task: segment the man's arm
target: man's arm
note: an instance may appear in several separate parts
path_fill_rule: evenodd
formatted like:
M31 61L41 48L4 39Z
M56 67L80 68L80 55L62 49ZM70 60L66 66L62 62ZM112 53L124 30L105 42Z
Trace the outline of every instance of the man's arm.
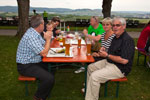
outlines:
M101 35L96 36L88 35L87 37L95 41L99 41L101 39Z
M115 62L123 64L127 64L129 61L126 59L119 57L121 56L108 55L108 57L106 58L110 59Z
M41 56L46 56L47 55L50 48L50 42L52 34L52 32L50 31L48 31L44 33L44 37L46 41L44 47L44 48L40 53Z
M101 57L106 57L104 58L110 59L115 62L117 63L126 64L129 62L127 59L122 58L122 57L109 54L108 53L104 51L100 51L99 53Z
M87 29L84 29L83 32L84 35L89 38L95 41L99 41L101 39L101 35L95 36L89 35Z

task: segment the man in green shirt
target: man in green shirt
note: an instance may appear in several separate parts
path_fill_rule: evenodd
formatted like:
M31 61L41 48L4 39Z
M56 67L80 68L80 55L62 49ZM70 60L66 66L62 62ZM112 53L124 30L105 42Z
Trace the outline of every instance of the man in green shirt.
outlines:
M92 18L91 16L90 23L90 27L89 25L88 30L86 29L83 30L83 34L88 38L92 39L95 43L97 41L102 42L100 41L101 37L101 34L105 32L102 25L99 23L99 21L98 17L94 16Z
M100 45L101 41L100 38L101 40L101 34L105 32L102 25L99 23L99 18L96 16L92 16L90 20L90 27L89 25L88 30L86 29L83 30L83 34L84 34L86 38L88 38L92 39L92 46L93 50L91 51L95 51L99 50ZM84 72L85 68L84 67L80 67L79 69L74 72L75 73L77 73Z

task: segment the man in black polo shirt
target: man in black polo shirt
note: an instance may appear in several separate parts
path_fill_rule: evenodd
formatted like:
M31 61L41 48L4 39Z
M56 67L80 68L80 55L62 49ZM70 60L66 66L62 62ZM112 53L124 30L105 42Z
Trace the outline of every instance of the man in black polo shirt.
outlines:
M108 54L105 50L105 48L102 48L99 52L99 53L101 57L105 57L106 59L93 63L88 66L87 81L87 90L85 100L98 100L99 96L99 91L101 83L105 83L107 81L111 79L115 79L124 77L128 75L131 70L134 54L134 43L133 39L129 36L125 30L126 28L126 22L124 18L117 17L113 19L113 30L116 35L112 41L110 48L109 46Z

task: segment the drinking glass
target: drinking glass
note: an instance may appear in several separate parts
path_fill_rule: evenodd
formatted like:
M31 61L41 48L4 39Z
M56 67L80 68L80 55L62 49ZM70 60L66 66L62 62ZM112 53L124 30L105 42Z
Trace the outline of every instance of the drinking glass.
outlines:
M80 35L78 38L78 48L81 48L81 40L82 40Z
M91 55L91 39L87 38L86 41L87 51L87 55Z
M66 47L65 52L65 56L70 56L70 39L66 38L65 43L65 49Z
M63 45L64 47L65 45L66 37L66 33L63 33L63 39L62 37Z

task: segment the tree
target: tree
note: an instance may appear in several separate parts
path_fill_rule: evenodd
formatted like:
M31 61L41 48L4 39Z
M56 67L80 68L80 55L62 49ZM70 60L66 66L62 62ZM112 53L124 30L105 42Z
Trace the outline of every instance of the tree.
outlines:
M103 7L102 11L104 18L109 17L111 17L111 8L112 4L111 6L113 0L103 0L102 9Z
M17 35L15 36L22 37L24 33L25 33L29 26L29 12L30 4L30 0L17 0L18 5L18 9L19 23L17 33ZM112 16L111 15L111 4L113 0L103 0L103 3L102 8L103 8L102 12L104 16L104 18Z
M30 0L17 0L18 5L18 9L19 23L17 33L17 35L15 36L22 37L24 33L25 33L29 26L29 6L30 8L29 3L30 5Z

